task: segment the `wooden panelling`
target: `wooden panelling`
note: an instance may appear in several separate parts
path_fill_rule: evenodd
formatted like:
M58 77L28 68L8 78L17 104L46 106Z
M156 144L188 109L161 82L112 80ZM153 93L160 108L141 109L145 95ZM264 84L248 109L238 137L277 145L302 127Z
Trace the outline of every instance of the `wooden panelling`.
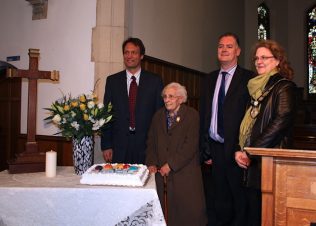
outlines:
M297 149L312 150L316 150L316 104L315 100L303 100L303 94L304 88L297 88L297 103L295 123L294 127L293 136L293 148Z
M57 153L57 165L60 166L71 166L73 165L72 154L72 142L62 137L37 135L36 138L40 152L46 152L52 150L56 151ZM16 150L20 152L22 151L26 142L26 135L21 135L19 136L18 145L18 150Z
M314 211L302 210L304 209L289 208L287 214L288 223L287 226L311 226L312 221L313 222L315 223L316 221L316 215Z
M312 167L311 166L307 166L291 165L291 167L288 167L286 171L286 175L287 181L286 180L287 188L288 186L287 192L290 197L301 199L311 199L315 200L314 202L316 203L316 170ZM316 206L315 204L315 208L316 210Z
M312 150L316 150L316 124L297 124L294 126L293 137L293 148L297 149Z
M8 168L7 161L9 158L13 157L13 152L16 148L17 141L17 137L20 132L20 122L21 100L21 78L15 78L9 79L5 78L5 74L1 72L0 77L0 107L1 105L0 117L0 171Z
M245 148L252 155L257 155L262 157L262 226L305 225L310 225L310 223L316 221L316 152L312 151L281 149L255 148ZM272 188L266 184L271 185L271 181L273 185Z
M142 68L148 71L158 74L162 78L164 85L166 85L172 82L177 82L186 87L188 95L188 105L193 107L197 110L199 108L200 90L200 81L201 77L205 75L205 73L178 65L157 59L149 56L145 56L142 62Z

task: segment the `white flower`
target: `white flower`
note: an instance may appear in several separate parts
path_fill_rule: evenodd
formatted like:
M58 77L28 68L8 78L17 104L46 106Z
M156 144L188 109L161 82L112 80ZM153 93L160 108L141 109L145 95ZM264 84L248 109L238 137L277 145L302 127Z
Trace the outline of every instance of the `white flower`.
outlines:
M76 115L77 114L73 111L71 111L71 116L73 119Z
M75 121L71 123L72 128L73 126L78 132L80 125L76 122L78 121Z
M100 129L100 127L102 127L104 125L105 121L105 119L99 119L101 120L97 120L94 122L92 130L94 130L95 131Z
M95 105L94 101L89 101L87 104L88 108L90 109L94 107Z
M93 123L97 122L96 121L90 114L89 118L89 122L90 121Z
M103 108L104 106L104 104L102 103L100 103L97 105L99 109Z
M57 124L59 124L61 120L61 118L59 114L56 114L52 119L53 122Z
M99 122L99 126L102 127L106 120L104 119L100 119Z
M92 130L94 131L99 130L100 126L99 125L99 121L97 120L93 125Z

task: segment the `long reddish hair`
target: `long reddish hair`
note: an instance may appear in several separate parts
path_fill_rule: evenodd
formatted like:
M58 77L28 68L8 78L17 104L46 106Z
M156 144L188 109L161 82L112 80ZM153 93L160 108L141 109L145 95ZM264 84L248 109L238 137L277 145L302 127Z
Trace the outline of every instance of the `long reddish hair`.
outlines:
M278 66L279 73L285 78L292 80L294 75L294 72L287 59L285 52L283 48L280 44L273 40L260 40L255 44L254 49L253 56L255 57L256 52L258 48L263 47L269 49L274 57L276 59L280 62Z

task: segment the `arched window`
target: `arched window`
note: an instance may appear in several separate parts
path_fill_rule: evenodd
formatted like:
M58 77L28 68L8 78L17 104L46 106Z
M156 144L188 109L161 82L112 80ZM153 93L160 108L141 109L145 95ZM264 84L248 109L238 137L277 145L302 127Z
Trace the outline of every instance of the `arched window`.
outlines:
M270 17L269 8L264 4L266 3L262 3L258 6L257 10L258 14L258 40L265 40L270 38Z
M307 43L308 63L308 78L309 94L316 94L316 5L309 10L308 9L307 16Z

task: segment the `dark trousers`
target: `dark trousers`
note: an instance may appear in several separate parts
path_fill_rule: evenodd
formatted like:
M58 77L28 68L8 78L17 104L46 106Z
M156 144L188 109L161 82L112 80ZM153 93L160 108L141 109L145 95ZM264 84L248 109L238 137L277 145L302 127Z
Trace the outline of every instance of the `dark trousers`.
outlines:
M242 170L233 162L234 156L227 160L225 156L224 144L211 140L209 143L212 151L212 158L213 162L212 165L211 186L211 190L212 194L209 194L208 201L207 199L208 205L207 205L209 212L208 214L209 218L209 225L216 226L246 226L246 198L245 189L242 183Z
M211 226L215 225L215 220L214 193L214 184L212 180L212 166L210 165L203 164L202 167L202 175L203 179L204 191L206 203L207 212L208 220L208 225Z
M143 157L141 160L140 154L140 150L137 150L137 140L135 135L136 133L135 131L131 131L127 137L128 141L128 146L126 152L124 163L135 164L144 164L145 160Z
M261 218L262 200L262 194L260 189L252 188L244 188L246 189L247 207L247 226L261 226Z

